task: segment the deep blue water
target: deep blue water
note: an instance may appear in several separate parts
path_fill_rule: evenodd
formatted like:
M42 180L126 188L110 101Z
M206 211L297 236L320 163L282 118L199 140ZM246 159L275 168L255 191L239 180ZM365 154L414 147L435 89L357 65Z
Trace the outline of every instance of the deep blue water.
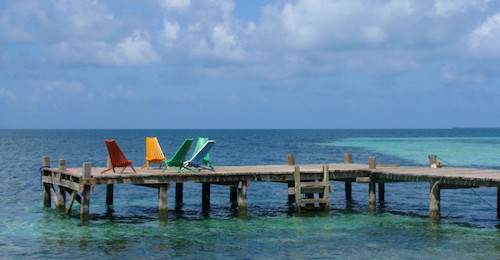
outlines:
M146 136L157 136L167 157L171 156L186 137L209 137L217 142L211 154L213 166L223 165L286 164L286 154L295 154L297 164L342 163L344 152L352 152L354 162L366 163L369 156L376 156L378 164L425 165L429 154L435 154L447 166L491 168L500 169L500 129L444 129L440 130L0 130L0 249L1 259L30 258L163 258L167 257L188 259L231 258L241 259L366 258L398 258L500 259L500 221L496 217L496 188L445 190L441 191L441 222L428 221L429 184L425 183L386 183L386 200L373 215L368 210L367 184L353 184L353 202L346 202L342 182L332 182L336 190L332 194L331 209L328 214L308 214L296 217L287 201L285 184L252 182L248 192L248 217L239 217L229 203L229 191L227 187L212 185L210 211L201 210L201 184L184 184L184 207L175 211L174 188L169 191L170 207L168 224L158 221L157 198L156 190L132 185L115 185L114 213L105 209L105 187L96 186L91 199L91 220L88 226L79 225L78 202L69 216L42 207L42 192L38 178L34 177L43 156L50 156L54 165L60 159L67 159L69 167L81 167L83 162L91 162L93 166L105 167L107 153L103 139L116 139L126 155L138 167L144 164L144 140Z

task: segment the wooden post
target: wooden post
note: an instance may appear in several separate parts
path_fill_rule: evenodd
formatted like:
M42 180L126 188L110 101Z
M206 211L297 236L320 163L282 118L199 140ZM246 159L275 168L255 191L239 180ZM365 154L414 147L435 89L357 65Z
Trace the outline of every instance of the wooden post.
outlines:
M236 186L230 186L230 201L232 205L236 205L237 204L238 196L238 187Z
M287 155L287 165L295 165L295 155L291 154ZM291 203L295 201L295 195L293 194L288 194L288 199L289 203ZM293 187L294 187L294 183L292 182L288 182L287 184L288 188Z
M59 185L58 189L56 205L55 205L58 210L65 211L66 203L66 189L63 187ZM59 159L58 164L59 162L59 167L58 165L59 170L64 171L68 170L67 169L67 161L64 159Z
M440 194L441 182L435 179L430 182L430 188L431 186L430 193L430 210L429 215L430 219L435 220L441 219L440 218Z
M158 188L158 197L159 213L159 217L160 221L164 221L168 220L168 190L171 184L167 183L165 184L160 184Z
M346 200L352 200L352 182L348 181L346 181L344 182L345 186L345 194ZM344 153L344 163L347 164L351 164L352 162L352 153Z
M181 208L183 203L183 183L176 183L176 195L175 199L176 203L176 208Z
M352 162L352 154L350 153L345 153L344 156L344 163L349 164L353 163Z
M80 220L82 224L87 224L89 220L90 199L91 185L83 185L83 189L82 194L80 212ZM91 164L90 162L86 162L84 163L83 164L83 179L87 179L91 178Z
M107 184L106 187L106 204L108 208L113 206L114 201L114 185L112 184Z
M379 202L384 202L385 200L385 183L378 183L378 188L379 188L378 192L378 196Z
M372 173L370 176L369 191L369 207L370 211L371 211L375 210L376 206L376 185L375 178Z
M352 182L346 181L345 182L345 194L346 200L352 200Z
M500 187L497 187L497 218L500 218Z
M205 211L209 210L210 206L210 183L202 183L202 210Z
M323 190L324 190L323 193L322 198L327 199L328 199L328 203L324 203L323 208L325 212L329 212L330 208L330 192L329 175L330 177L329 170L329 166L325 164L324 166L323 164L323 177L322 182L326 184L326 185Z
M369 156L369 169L375 169L376 167L376 157L371 156L370 158Z
M287 157L287 165L295 165L295 155L291 154L288 154Z
M45 208L46 207L50 208L51 206L51 199L50 188L50 184L46 183L43 183L43 194L44 200L43 204ZM42 158L42 166L50 166L50 157L46 156ZM43 177L43 172L41 172L42 174Z
M301 212L301 203L300 198L301 194L300 187L300 168L299 166L295 166L294 171L293 178L294 176L294 182L295 200L295 212L298 214L302 213Z
M436 164L437 161L436 160L437 156L435 155L430 155L428 156L429 160L429 165Z
M247 192L247 188L249 185L249 181L239 181L238 188L238 214L245 215L246 215L247 211L247 197L246 199Z
M112 184L107 184L106 187L106 204L108 208L112 207L112 206L114 202L114 185ZM107 158L107 167L111 167L112 166L111 163L109 156Z

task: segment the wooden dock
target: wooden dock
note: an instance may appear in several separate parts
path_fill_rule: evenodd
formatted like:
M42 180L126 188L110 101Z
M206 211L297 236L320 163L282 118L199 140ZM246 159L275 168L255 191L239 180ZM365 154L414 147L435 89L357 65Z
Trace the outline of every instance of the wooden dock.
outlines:
M288 156L288 165L228 166L216 167L212 170L203 170L198 173L187 172L179 173L172 169L162 173L160 169L137 169L136 173L128 169L121 174L111 172L99 173L106 168L92 167L90 163L84 163L82 168L66 168L66 160L58 160L58 168L50 167L50 157L44 157L42 163L45 167L41 170L44 195L44 206L50 208L53 200L56 208L69 213L75 200L80 203L80 219L84 223L89 221L91 191L94 185L106 185L106 205L113 206L113 190L115 184L128 184L139 185L158 189L158 203L160 219L167 219L168 213L168 200L167 193L171 183L175 183L176 191L176 204L182 204L183 196L183 183L190 182L202 183L202 207L208 208L210 201L210 184L229 186L230 192L230 201L238 206L238 214L246 214L247 208L246 194L251 182L258 181L278 182L287 184L289 188L288 197L289 201L294 202L298 183L303 182L317 182L324 183L325 176L329 176L329 181L341 181L345 183L345 193L346 199L351 199L352 183L368 183L369 203L370 209L375 209L377 185L379 201L384 201L385 193L385 183L392 182L428 182L430 191L429 215L431 219L440 219L440 189L447 189L490 187L497 187L497 216L500 217L500 170L477 169L445 167L441 168L419 167L405 167L394 165L376 165L375 157L369 157L369 164L357 164L351 163L350 154L346 154L344 163L321 165L294 165L294 156ZM299 182L295 182L294 175L300 178ZM324 203L324 198L316 201Z

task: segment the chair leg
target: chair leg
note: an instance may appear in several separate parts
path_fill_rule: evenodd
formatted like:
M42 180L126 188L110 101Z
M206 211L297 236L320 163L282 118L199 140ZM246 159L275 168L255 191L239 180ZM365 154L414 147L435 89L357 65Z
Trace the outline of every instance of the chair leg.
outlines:
M175 166L172 166L172 168L176 169L178 173L183 173L183 171L181 170L182 169Z
M113 169L114 172L114 167L112 167L114 166L110 167L100 172L103 173L112 169Z
M130 165L130 166L134 172L135 174L136 172L136 171L132 165Z
M122 174L126 167L123 167L121 171L120 170L120 174Z

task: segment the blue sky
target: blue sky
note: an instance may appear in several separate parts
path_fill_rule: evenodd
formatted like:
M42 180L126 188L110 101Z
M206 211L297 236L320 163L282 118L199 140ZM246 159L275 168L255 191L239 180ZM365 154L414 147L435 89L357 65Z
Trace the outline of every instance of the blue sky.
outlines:
M309 128L437 128L460 127L500 127L500 1L488 0L323 0L266 0L153 0L149 1L59 0L8 0L0 2L0 128Z

